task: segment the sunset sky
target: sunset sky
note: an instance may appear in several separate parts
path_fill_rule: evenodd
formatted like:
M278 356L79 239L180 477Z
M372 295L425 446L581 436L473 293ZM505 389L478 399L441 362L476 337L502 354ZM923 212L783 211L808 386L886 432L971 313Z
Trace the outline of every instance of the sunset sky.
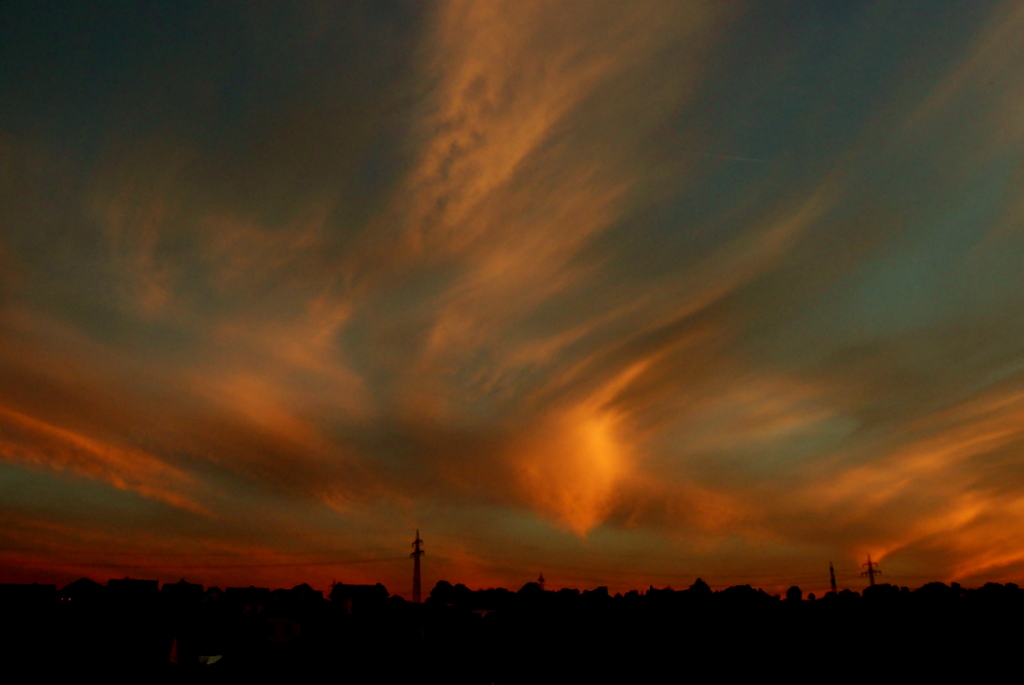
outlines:
M1024 6L1015 2L535 2L527 0L344 3L6 1L0 5L0 583L132 577L228 586L383 582L395 594L411 596L411 543L418 527L425 541L424 591L439 580L516 588L544 573L549 587L684 588L699 576L716 588L739 584L823 592L832 560L843 586L862 589L861 564L870 553L891 583L915 587L927 581L1024 581Z

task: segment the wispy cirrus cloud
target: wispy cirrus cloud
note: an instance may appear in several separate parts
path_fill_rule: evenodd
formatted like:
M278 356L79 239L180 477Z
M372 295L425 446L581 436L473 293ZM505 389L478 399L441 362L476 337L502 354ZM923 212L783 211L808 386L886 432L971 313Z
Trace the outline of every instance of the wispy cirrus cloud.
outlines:
M1021 567L1009 532L1018 528L1015 450L1020 340L1019 148L1016 8L980 8L958 17L873 6L804 10L711 3L445 3L429 6L214 9L178 17L190 30L168 32L170 63L143 39L153 27L97 21L50 19L50 32L118 48L137 70L86 49L82 86L40 91L16 66L33 63L56 84L69 77L63 39L47 58L24 32L1 41L12 105L0 113L0 435L7 463L59 488L71 477L189 515L170 527L205 544L293 554L290 539L318 545L333 536L357 548L428 521L448 567L496 584L516 567L496 551L510 540L533 540L528 563L563 567L565 577L595 577L589 564L566 559L566 548L627 578L616 552L664 578L676 562L640 553L664 545L726 577L757 569L765 550L786 574L820 559L872 553L898 568L953 577L999 577ZM921 52L940 36L942 58Z
M203 508L192 500L191 492L196 483L185 473L138 449L113 445L47 423L0 406L0 418L4 422L3 440L0 446L4 459L36 467L43 466L60 470L68 470L103 480L120 489L132 490L144 496L159 499L171 505L203 513Z

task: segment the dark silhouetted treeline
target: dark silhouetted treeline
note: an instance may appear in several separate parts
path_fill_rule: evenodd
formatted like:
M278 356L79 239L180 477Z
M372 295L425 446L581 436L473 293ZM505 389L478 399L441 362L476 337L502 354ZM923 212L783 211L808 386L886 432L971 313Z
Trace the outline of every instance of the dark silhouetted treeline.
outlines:
M795 587L782 598L745 585L714 592L700 578L687 590L657 589L611 596L606 589L545 591L533 582L515 592L503 589L473 590L441 581L421 606L390 595L384 586L335 584L328 598L304 584L291 589L207 588L183 581L158 588L156 580L113 579L104 586L83 578L60 589L52 585L0 585L3 658L9 669L30 667L36 677L93 673L174 681L228 681L237 679L327 675L337 682L408 683L418 679L442 683L680 682L781 676L801 681L948 679L954 675L986 680L1017 660L1024 593L1015 585L988 584L974 590L933 582L915 590L886 585L807 598Z

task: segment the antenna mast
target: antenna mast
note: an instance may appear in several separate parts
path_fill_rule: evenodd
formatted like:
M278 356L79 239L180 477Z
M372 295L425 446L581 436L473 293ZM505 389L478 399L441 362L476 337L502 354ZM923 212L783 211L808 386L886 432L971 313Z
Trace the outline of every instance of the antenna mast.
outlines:
M421 566L420 557L425 553L421 548L423 541L420 537L418 529L416 530L416 538L412 545L414 549L410 556L414 559L413 586L413 602L418 604L422 602L421 591Z

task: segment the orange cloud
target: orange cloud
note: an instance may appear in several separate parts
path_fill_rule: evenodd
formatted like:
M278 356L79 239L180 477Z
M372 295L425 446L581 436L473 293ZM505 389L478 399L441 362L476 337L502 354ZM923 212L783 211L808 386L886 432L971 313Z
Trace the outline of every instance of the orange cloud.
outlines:
M197 483L187 474L152 455L137 449L104 443L81 434L42 421L0 405L0 420L5 426L4 435L0 436L0 452L6 460L31 466L73 471L79 474L105 481L119 489L132 491L196 513L210 515L193 497Z
M548 419L547 425L515 448L515 466L527 499L540 511L551 515L574 532L583 535L604 520L611 508L616 489L624 475L630 470L624 447L617 437L617 423L614 416L607 412L591 412L575 410L555 419Z

